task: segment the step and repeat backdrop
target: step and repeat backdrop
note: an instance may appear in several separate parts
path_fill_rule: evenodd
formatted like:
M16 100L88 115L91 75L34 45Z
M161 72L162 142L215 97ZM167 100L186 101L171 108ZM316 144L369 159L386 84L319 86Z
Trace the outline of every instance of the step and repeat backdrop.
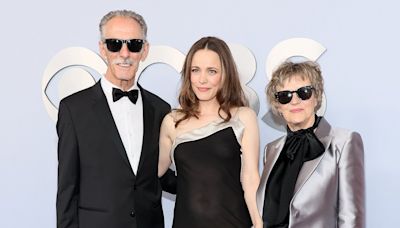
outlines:
M9 228L19 227L46 228L56 227L55 205L57 182L57 135L55 129L59 102L63 97L94 84L106 70L106 65L98 51L99 34L98 25L102 16L112 9L131 9L144 16L148 26L149 55L139 68L138 74L141 85L169 102L173 107L177 107L177 96L180 83L180 73L185 55L192 44L203 36L217 36L227 42L233 54L239 70L241 82L252 107L258 114L261 141L260 154L262 160L264 145L284 134L282 125L274 119L266 102L265 89L274 67L286 59L303 60L307 59L318 62L321 66L325 82L325 91L322 108L317 113L325 116L333 126L351 129L359 132L363 136L365 152L367 227L395 227L396 213L400 208L396 193L400 191L400 175L398 139L400 108L397 104L399 80L398 59L400 33L397 28L399 3L393 0L373 1L319 1L315 0L295 1L215 1L141 0L81 2L76 0L60 2L40 0L35 2L9 1L0 16L2 53L1 61L3 82L0 91L1 106L0 119L0 227ZM174 204L174 195L164 194L162 199L167 227L171 227Z

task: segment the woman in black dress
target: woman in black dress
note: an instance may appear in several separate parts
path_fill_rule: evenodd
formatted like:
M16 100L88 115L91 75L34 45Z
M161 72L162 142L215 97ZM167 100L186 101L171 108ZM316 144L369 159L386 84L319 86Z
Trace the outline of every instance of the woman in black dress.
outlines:
M256 207L256 192L259 181L259 136L256 115L254 111L246 106L247 102L243 93L234 61L231 53L225 42L215 37L204 37L194 44L187 55L182 72L182 83L179 98L180 107L166 116L163 121L160 134L160 149L159 176L163 175L172 162L175 166L177 174L177 193L173 224L173 228L205 228L238 227L243 228L252 227L262 227L261 220Z

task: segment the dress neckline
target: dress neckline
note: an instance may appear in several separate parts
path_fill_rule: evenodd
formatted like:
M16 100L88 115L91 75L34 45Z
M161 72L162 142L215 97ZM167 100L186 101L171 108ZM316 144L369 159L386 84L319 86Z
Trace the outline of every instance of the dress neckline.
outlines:
M217 125L219 124L224 125L231 122L232 121L239 121L242 125L242 123L238 117L238 114L241 108L242 107L238 107L234 114L229 121L226 122L225 123L223 118L219 118L211 121L199 127L193 128L189 130L183 132L178 135L177 135L173 141L173 146L177 140L178 139L185 138L186 135L190 135L197 132L200 132L212 125Z

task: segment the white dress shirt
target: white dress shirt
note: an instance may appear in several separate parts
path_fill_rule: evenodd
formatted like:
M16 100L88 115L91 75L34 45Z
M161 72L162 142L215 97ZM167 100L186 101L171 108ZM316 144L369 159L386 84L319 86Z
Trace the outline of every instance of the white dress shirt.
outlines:
M141 154L143 139L143 103L140 90L138 87L136 82L128 91L134 89L139 89L137 104L133 104L126 95L117 101L113 102L112 91L112 87L116 88L121 89L110 82L103 76L100 83L104 92L118 131L129 160L132 170L136 175Z

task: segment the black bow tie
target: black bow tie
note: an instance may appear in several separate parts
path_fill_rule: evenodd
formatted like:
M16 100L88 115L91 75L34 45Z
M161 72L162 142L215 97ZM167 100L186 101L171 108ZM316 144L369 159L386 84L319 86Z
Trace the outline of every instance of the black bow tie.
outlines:
M118 100L124 96L127 96L132 103L135 104L138 98L138 91L139 90L135 89L128 91L123 91L119 89L115 88L112 89L113 100L114 102Z
M314 133L314 131L318 126L319 123L322 118L315 115L315 121L312 127L307 129L303 129L293 132L287 126L287 138L285 144L286 149L287 147L286 153L287 157L291 160L295 160L295 156L298 151L304 152L304 161L308 161L313 159L321 155L325 150L324 146L316 136Z

